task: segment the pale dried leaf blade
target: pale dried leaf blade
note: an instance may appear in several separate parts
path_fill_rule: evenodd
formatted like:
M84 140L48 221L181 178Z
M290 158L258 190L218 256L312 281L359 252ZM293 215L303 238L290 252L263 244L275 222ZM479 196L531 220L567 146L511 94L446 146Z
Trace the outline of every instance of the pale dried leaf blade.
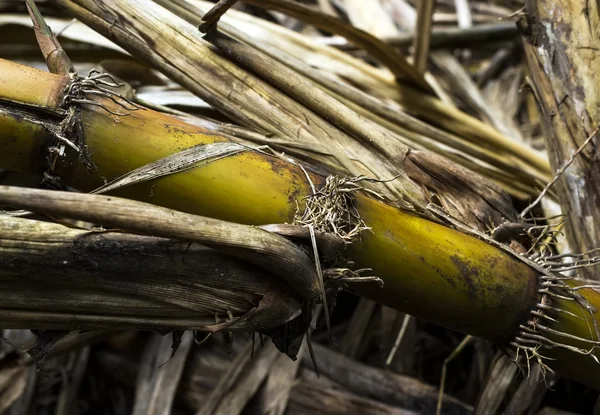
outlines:
M179 173L200 166L198 165L207 164L222 158L230 156L244 151L248 151L264 149L266 147L260 147L255 149L239 144L231 142L217 142L215 143L193 147L168 156L131 171L125 175L118 178L96 189L90 193L97 194L106 193L118 188L124 187L166 176L166 175Z

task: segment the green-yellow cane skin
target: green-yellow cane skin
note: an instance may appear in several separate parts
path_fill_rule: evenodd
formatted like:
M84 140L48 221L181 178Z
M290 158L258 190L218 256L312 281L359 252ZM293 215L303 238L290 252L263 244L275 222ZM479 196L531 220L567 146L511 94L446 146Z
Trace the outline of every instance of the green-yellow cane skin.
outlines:
M64 95L65 87L69 84L70 80L66 77L49 73L13 62L2 59L0 59L0 99L8 102L21 103L44 110L51 110L57 107L61 102Z
M310 191L310 184L301 169L275 157L270 157L248 150L190 170L114 191L113 194L145 201L196 214L247 224L283 223L292 219L296 209L295 201ZM85 135L85 142L92 154L92 160L98 169L98 173L89 174L83 171L81 163L74 161L68 166L61 166L60 175L74 187L87 190L101 184L100 175L111 180L139 167L187 148L226 140L222 137L151 110L132 111L127 117L114 116L99 108L88 108L82 112L82 122ZM320 179L312 178L319 185Z
M600 293L592 289L582 289L576 291L582 295L592 308L592 310L587 310L577 301L551 298L551 306L566 311L564 312L545 312L554 318L558 322L540 320L540 323L554 330L597 342L594 344L576 340L561 335L548 333L540 333L554 342L566 344L585 350L591 351L590 355L583 355L558 347L548 350L540 350L541 354L550 358L544 362L561 375L576 380L600 392L600 366L591 353L600 361L600 340L597 335L594 320L597 325L600 320ZM581 283L575 281L568 283L573 287L581 286Z
M46 139L47 135L42 126L34 124L30 122L24 122L22 116L13 112L4 111L0 105L0 168L9 170L26 172L31 173L41 173L46 155L43 149L43 143L49 143Z
M34 123L28 112L37 112L39 120L56 117L56 111L62 100L65 88L70 82L68 78L39 70L6 60L0 58L0 168L17 171L23 171L41 173L45 164L46 148L50 143L46 129L40 122Z
M500 342L508 341L513 332L535 303L536 293L536 274L531 268L504 252L475 238L413 215L407 214L375 200L362 196L357 198L357 205L363 219L373 230L362 234L360 243L352 244L348 250L348 256L356 260L358 267L371 267L385 282L384 290L380 290L371 286L355 285L352 289L363 295L382 303L465 333L472 334Z

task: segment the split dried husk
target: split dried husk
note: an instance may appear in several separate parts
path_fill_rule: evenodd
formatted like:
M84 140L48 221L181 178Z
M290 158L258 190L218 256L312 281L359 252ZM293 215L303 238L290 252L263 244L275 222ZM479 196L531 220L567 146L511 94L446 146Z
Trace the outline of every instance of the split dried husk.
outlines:
M566 235L574 252L586 252L600 247L600 232L598 224L600 217L600 170L596 165L599 157L598 138L589 143L589 137L597 136L600 99L599 81L600 75L596 69L594 49L573 46L574 38L582 45L593 45L598 39L598 13L594 11L582 11L578 2L567 2L559 7L556 3L549 1L527 1L527 22L528 30L524 32L524 49L536 94L550 161L555 171L559 171L569 159L573 161L558 179L556 188L563 211L567 217ZM599 268L589 268L581 272L585 278L600 280ZM572 160L573 154L579 154Z
M80 330L107 329L166 330L187 329L214 331L221 329L251 331L259 331L279 326L298 316L302 309L302 299L276 276L262 268L205 246L178 240L138 235L108 230L80 230L53 223L0 215L0 285L2 289L2 327L47 330L76 329Z

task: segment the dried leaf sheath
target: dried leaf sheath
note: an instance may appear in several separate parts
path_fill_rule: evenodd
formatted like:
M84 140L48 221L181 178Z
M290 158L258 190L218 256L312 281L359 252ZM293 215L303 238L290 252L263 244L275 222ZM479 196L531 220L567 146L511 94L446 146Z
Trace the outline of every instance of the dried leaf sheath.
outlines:
M210 330L220 328L215 323L215 315L222 322L228 319L228 312L237 319L248 312L253 318L235 323L227 328L247 331L277 326L296 316L301 311L301 299L265 270L200 245L174 240L115 232L104 232L70 229L61 225L24 219L0 216L0 285L2 291L0 312L4 328L70 329L146 329L160 330L181 328ZM268 314L252 312L268 296Z
M524 31L524 49L536 92L537 103L540 109L548 153L554 171L558 171L599 126L600 106L600 74L597 69L598 65L599 7L597 2L564 1L559 3L551 1L527 1L527 20L528 32ZM565 228L571 246L575 252L586 252L600 246L600 179L598 138L586 146L564 173L560 175L556 188L563 211L568 216L568 224ZM600 280L600 274L597 268L582 271L585 277Z
M302 297L312 301L319 295L316 275L309 257L294 244L272 233L253 227L169 210L156 206L108 196L94 195L66 192L50 192L45 190L27 189L0 185L0 200L5 204L60 217L67 217L150 235L176 238L184 241L200 243L224 251L237 258L245 260L278 275L292 286Z

